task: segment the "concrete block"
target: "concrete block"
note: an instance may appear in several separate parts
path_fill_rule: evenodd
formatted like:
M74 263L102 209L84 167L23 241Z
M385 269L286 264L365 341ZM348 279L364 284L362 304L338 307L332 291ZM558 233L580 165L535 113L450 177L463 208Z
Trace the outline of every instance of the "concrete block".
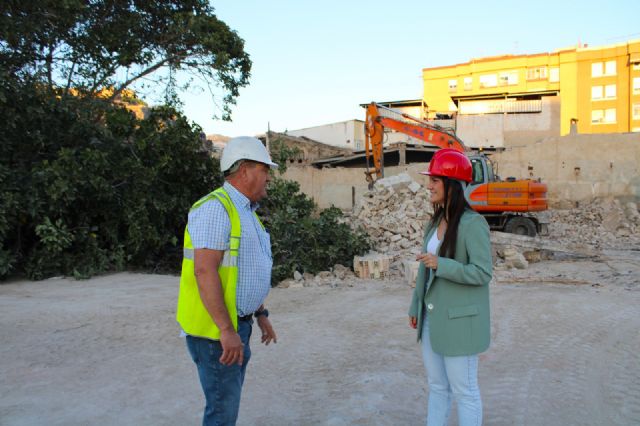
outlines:
M354 271L357 276L361 278L365 278L378 279L383 278L389 275L391 259L391 256L381 254L372 252L364 256L354 256Z
M402 238L402 236L398 234L395 234L389 238L391 242L397 242L401 240Z
M409 183L408 189L414 194L415 194L423 187L415 181L410 184Z

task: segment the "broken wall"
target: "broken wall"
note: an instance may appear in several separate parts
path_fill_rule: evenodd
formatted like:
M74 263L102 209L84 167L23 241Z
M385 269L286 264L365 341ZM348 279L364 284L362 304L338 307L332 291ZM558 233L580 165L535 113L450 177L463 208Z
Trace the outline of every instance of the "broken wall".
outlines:
M554 137L528 145L511 147L501 153L492 154L491 159L497 164L498 174L503 178L509 177L541 179L548 185L548 197L552 207L569 207L577 202L591 200L595 198L611 197L640 200L640 133L572 135ZM351 209L357 199L368 190L363 168L326 168L320 169L310 166L289 167L283 177L299 182L302 192L314 198L322 209L332 205L344 209ZM385 168L385 176L393 176L405 172L421 185L426 186L427 177L418 173L428 168L426 163L415 163L410 165Z
M560 135L560 103L558 97L542 97L542 112L534 113L485 114L471 115L458 114L456 122L456 134L467 146L476 148L483 147L507 148L536 142L549 137L555 137Z
M557 206L567 202L572 203L606 197L626 198L640 200L640 133L626 133L624 134L583 134L552 137L531 145L515 146L502 152L491 155L491 160L498 164L498 173L503 179L511 176L521 178L541 178L548 186L548 197L552 205Z
M368 189L368 184L365 179L365 168L344 168L340 167L319 169L311 166L304 166L300 167L289 167L284 174L285 179L293 180L299 183L301 191L314 199L320 208L326 208L332 205L342 209L351 209L355 203ZM404 166L385 167L385 176L393 176L403 173L408 173L412 179L424 186L427 184L427 176L418 173L427 169L429 163L416 163Z

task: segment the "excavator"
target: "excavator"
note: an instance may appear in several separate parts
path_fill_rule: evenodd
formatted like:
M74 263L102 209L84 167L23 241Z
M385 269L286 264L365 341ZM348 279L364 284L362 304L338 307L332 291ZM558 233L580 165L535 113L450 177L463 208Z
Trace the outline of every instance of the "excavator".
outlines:
M383 145L385 129L392 129L440 148L451 148L463 153L470 159L473 171L473 179L465 191L466 198L473 209L484 216L492 229L522 235L532 236L548 233L547 224L541 222L531 213L548 210L547 195L547 185L539 181L528 179L519 180L510 177L503 181L495 174L493 165L486 155L470 151L458 137L452 132L412 116L371 102L367 107L365 125L365 148L367 163L366 178L370 183L384 177L384 166ZM370 169L371 158L373 163L373 172Z

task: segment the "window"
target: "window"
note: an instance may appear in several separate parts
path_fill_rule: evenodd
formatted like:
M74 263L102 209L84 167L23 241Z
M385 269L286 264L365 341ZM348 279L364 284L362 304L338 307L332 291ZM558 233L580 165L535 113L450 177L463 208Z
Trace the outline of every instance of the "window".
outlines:
M533 80L546 79L547 77L547 68L545 67L537 67L535 68L531 68L527 69L527 80Z
M592 110L591 116L591 120L592 124L599 124L603 122L604 115L604 111L602 110Z
M456 92L457 90L457 79L450 79L448 83L449 91L450 92Z
M616 110L617 109L613 108L606 109L592 110L592 124L609 124L616 123Z
M553 67L555 68L550 68L549 73L549 81L552 82L559 82L560 78L559 68L557 67Z
M640 120L640 103L634 103L632 107L632 119L635 120Z
M604 62L600 62L592 63L592 77L611 76L616 75L616 61L614 60Z
M632 84L633 90L633 94L640 94L640 77L637 77L633 78L633 86Z
M465 77L464 80L464 89L465 91L469 91L472 90L472 78L470 77Z
M601 77L603 74L603 64L602 62L598 62L596 63L592 63L592 68L591 73L592 77Z
M484 170L482 162L478 159L473 159L472 161L471 159L472 165L472 175L473 177L472 184L477 184L485 182L484 177Z
M504 72L499 74L499 85L501 86L512 85L517 85L518 83L518 72L516 71L511 71L507 72Z
M496 87L497 85L497 75L495 74L490 74L488 75L483 75L479 77L480 87L481 88Z
M603 98L603 86L593 86L592 88L591 95L591 99L594 100L599 100Z
M605 98L608 99L615 99L616 97L616 85L614 84L610 84L612 85L606 85L605 88Z
M632 66L632 70L640 70L640 63L633 63Z
M607 123L615 123L616 121L616 109L614 108L609 108L611 109L606 109L604 112L604 122Z
M605 75L609 76L614 75L616 75L616 61L614 60L612 61L607 61L605 64Z

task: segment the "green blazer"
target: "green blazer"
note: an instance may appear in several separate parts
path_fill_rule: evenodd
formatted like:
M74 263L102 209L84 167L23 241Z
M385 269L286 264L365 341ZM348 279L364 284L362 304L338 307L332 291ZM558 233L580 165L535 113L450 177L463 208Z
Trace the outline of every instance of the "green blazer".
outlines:
M432 348L436 353L446 356L461 356L481 353L489 347L490 337L490 324L489 283L492 277L492 258L489 227L485 219L473 210L466 210L460 220L454 259L439 257L437 271L427 270L421 262L408 316L417 317L418 342L421 338L424 315L429 315L429 335ZM433 227L426 227L422 252L425 252L429 240L437 228L437 224Z

